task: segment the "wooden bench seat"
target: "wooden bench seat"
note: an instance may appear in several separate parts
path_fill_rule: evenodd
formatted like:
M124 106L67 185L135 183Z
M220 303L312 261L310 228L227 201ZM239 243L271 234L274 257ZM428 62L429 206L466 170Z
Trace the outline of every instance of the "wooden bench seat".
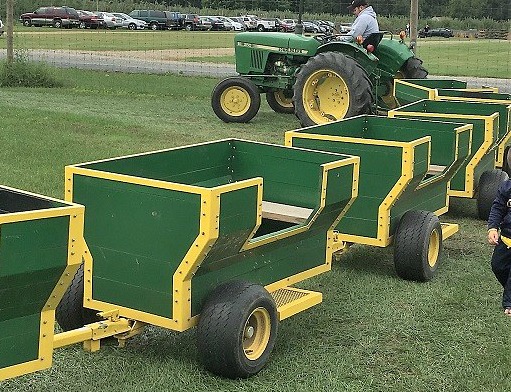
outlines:
M290 223L299 224L306 222L314 210L312 209L289 205L278 203L263 201L262 204L262 208L263 218L286 222Z

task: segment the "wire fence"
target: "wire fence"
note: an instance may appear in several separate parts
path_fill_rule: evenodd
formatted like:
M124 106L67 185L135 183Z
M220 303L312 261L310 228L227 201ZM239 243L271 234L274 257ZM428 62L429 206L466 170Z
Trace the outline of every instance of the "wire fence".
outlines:
M244 20L238 19L241 15L253 15L277 25L276 31L293 31L284 25L284 20L290 23L298 18L296 2L276 1L269 6L255 0L235 2L200 1L202 7L183 6L159 3L155 4L145 4L146 8L165 13L169 19L175 11L185 16L185 22L170 28L161 24L155 27L150 22L144 29L121 22L118 15L113 23L110 14L104 14L103 26L97 26L83 18L80 26L69 28L65 25L56 25L54 20L23 17L23 13L33 13L37 7L31 2L24 5L18 2L15 10L14 47L16 57L46 62L57 67L72 67L123 72L176 73L186 75L221 77L235 74L234 35L245 28L268 31L273 29L272 24L258 23L254 26L247 25L253 19L248 16ZM427 16L419 9L418 39L416 45L417 56L422 59L432 77L447 76L467 80L474 86L489 85L499 87L502 92L511 92L511 38L510 23L500 7L489 10L500 16L500 20L487 17L459 19L448 16ZM339 32L348 27L353 18L342 1L324 5L316 13L306 9L302 19L316 27L305 28L305 35ZM379 28L395 35L404 30L409 33L409 6L406 2L377 0L371 4L378 15ZM140 4L91 1L77 1L74 5L93 12L104 10L115 14L132 12ZM232 17L231 23L224 18L224 26L204 16ZM5 32L0 39L0 57L6 56ZM5 11L2 17L5 31ZM328 25L332 27L327 31L322 29ZM2 1L0 11L5 8ZM412 39L408 34L407 43Z

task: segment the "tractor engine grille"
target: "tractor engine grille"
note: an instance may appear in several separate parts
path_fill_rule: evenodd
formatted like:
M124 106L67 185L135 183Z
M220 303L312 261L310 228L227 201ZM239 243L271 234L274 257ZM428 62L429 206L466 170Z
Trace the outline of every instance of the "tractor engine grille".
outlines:
M258 69L263 70L264 67L263 62L264 53L262 51L256 50L252 50L251 53L251 67L254 68Z

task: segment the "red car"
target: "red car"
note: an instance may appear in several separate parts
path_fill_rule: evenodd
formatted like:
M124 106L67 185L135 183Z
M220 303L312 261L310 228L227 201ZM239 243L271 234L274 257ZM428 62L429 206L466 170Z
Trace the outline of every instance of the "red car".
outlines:
M27 13L21 14L19 19L25 27L34 26L52 26L56 28L69 28L80 25L79 16L77 12L74 8L64 6L62 7L41 7L31 13Z
M92 12L88 11L81 10L77 10L79 17L80 22L79 27L82 29L88 28L93 29L101 28L105 27L105 23L103 19L97 15Z

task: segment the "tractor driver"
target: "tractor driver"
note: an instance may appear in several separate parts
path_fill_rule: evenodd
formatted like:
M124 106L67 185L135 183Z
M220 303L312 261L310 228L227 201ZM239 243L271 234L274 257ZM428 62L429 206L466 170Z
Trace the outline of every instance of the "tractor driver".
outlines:
M368 5L367 0L353 0L347 8L357 17L353 23L350 31L347 36L340 38L343 40L350 41L354 41L358 35L365 39L373 33L379 33L379 28L378 23L376 18L376 14L372 6Z

